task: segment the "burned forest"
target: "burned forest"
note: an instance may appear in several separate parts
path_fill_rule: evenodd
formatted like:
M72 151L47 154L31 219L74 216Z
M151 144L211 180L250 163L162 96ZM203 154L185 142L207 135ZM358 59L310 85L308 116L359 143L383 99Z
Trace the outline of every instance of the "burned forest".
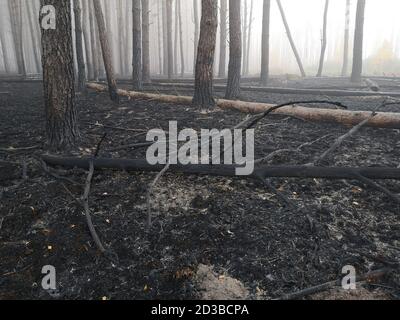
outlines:
M0 0L0 300L161 300L238 301L234 310L220 302L217 314L257 314L245 301L255 301L263 306L270 300L398 300L400 296L400 75L400 3L395 0L39 0ZM150 315L173 315L181 309L168 308L161 304L144 312ZM179 317L190 314L188 306ZM203 315L214 311L202 308Z

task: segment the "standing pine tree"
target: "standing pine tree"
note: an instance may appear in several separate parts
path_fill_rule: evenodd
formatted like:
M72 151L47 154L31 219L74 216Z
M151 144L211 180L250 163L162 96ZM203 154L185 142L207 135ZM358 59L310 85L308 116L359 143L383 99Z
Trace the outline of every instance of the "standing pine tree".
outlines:
M361 82L362 77L363 57L363 44L364 22L365 7L366 3L365 0L358 0L357 6L356 21L355 34L354 39L353 62L353 66L352 70L351 81L357 83Z
M268 84L269 76L270 47L269 43L270 33L270 18L271 0L264 0L263 7L263 11L262 34L262 41L261 64L261 84L265 86Z
M75 145L79 136L76 111L74 100L75 96L74 83L74 68L71 17L71 9L70 2L62 0L41 0L41 6L52 5L55 9L56 28L42 28L42 51L43 81L46 123L46 133L47 143L50 149L61 150ZM42 14L40 17L42 27L45 23L43 20L48 18L48 14Z
M133 90L142 90L142 35L141 12L141 0L133 0L132 14L133 18L133 50L132 63L133 69L132 76L133 86Z
M100 0L93 0L94 9L98 28L99 37L102 50L103 60L107 78L110 97L113 102L119 103L119 97L117 92L117 88L116 81L114 75L114 69L112 63L112 55L107 34L107 30L105 24L104 16L102 10Z
M228 80L225 98L229 99L235 99L239 97L240 93L241 72L242 56L242 47L241 24L241 0L229 0L229 40L230 38L229 47L229 57Z
M216 36L218 24L218 5L217 0L202 0L202 10L200 30L200 35L197 56L195 76L195 91L193 99L193 104L202 107L212 107L215 105L215 101L213 97L213 70L216 41Z

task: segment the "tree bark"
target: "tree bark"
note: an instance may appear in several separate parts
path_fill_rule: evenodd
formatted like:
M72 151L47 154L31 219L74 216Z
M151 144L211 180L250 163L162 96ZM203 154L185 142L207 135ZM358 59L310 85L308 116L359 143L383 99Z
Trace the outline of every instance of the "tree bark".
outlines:
M95 18L94 8L93 4L93 0L88 0L88 12L90 24L90 34L91 48L93 67L93 77L95 81L98 81L100 76L100 52L97 39L97 28Z
M26 68L24 56L23 51L22 28L23 23L22 18L22 11L21 0L9 0L8 3L9 10L12 30L12 34L14 43L14 47L17 64L19 74L25 77L26 75Z
M261 85L265 86L268 84L269 76L270 51L270 20L271 4L271 0L264 0L263 7L263 11L262 34L262 41L261 64Z
M175 12L174 25L175 23L174 30L174 41L173 54L174 68L173 72L175 76L176 75L178 74L178 58L179 44L178 46L179 38L179 28L178 23L179 25L178 10L178 2L179 1L175 0Z
M163 74L168 77L168 48L167 21L168 20L167 15L167 1L170 1L168 0L161 0L162 4L162 20L163 28L162 26L163 38Z
M179 36L180 42L180 48L181 68L181 77L184 77L185 69L185 56L183 40L182 18L181 0L175 0L177 1L178 17Z
M321 51L319 65L318 71L316 77L321 77L322 75L325 57L325 55L327 44L327 24L328 16L329 4L329 0L326 0L325 5L323 21L322 41Z
M333 109L301 107L296 105L281 108L272 112L276 114L295 117L314 122L326 122L339 123L348 126L354 126L371 117L371 111L353 111ZM157 101L163 103L174 103L180 105L188 105L192 103L192 97L167 95L125 91L126 90L117 90L119 95L128 97L132 99L137 99ZM216 104L219 108L237 110L246 113L261 113L275 107L271 104L219 99ZM400 113L380 112L368 122L365 126L374 127L400 129ZM97 84L89 83L88 88L101 92L107 91L107 87Z
M366 3L365 0L358 0L357 6L356 23L354 40L353 61L353 65L351 78L351 82L357 83L361 82L362 78L363 56L363 44L364 22L365 7Z
M85 52L87 71L87 78L93 80L94 78L94 67L93 58L91 53L92 49L91 47L90 26L88 25L89 15L89 2L87 1L83 1L82 6L82 21L84 40L85 48Z
M102 50L103 59L108 83L110 97L113 102L119 103L119 97L117 93L117 88L116 81L114 75L114 71L112 63L112 56L107 34L107 32L100 2L100 0L93 0L94 7L95 13L99 34L100 42Z
M195 73L195 69L197 58L197 52L199 37L200 32L199 27L199 15L198 4L198 0L193 0L193 6L194 10L193 15L194 13L194 55L193 66L194 66L193 70L193 74Z
M246 179L264 179L273 177L308 178L333 179L351 179L358 180L357 175L361 175L369 179L400 179L400 169L384 167L326 167L304 166L299 165L287 166L263 166L255 169L253 173L247 176L237 176ZM57 166L62 166L71 168L76 167L83 169L88 169L91 161L96 169L112 169L132 171L153 172L159 172L166 166L161 164L155 165L148 164L147 160L95 158L97 159L73 157L60 157L47 155L43 155L42 158L48 165ZM169 171L187 174L200 175L225 176L236 176L236 168L241 167L236 165L178 165L170 165Z
M158 1L157 4L157 14L158 34L158 44L159 56L158 54L159 62L159 73L161 76L164 72L163 67L163 32L162 19L160 18L162 15L162 8L160 5L160 1Z
M250 14L248 24L248 30L247 41L246 54L245 71L245 75L248 75L249 73L249 66L250 56L251 40L252 30L253 16L254 2L255 1L251 0Z
M306 74L299 54L296 47L295 43L291 34L290 28L288 24L284 10L280 0L277 0L278 7L280 11L285 28L287 33L288 39L289 41L294 54L301 73L302 77L306 77Z
M173 77L173 68L174 64L173 57L173 42L172 37L173 39L172 32L172 16L173 18L172 12L172 8L173 0L166 0L167 2L166 10L167 18L167 35L168 61L167 65L168 69L168 79L172 79Z
M86 74L83 49L82 25L82 20L81 9L79 0L74 0L74 5L75 27L75 43L77 60L78 70L78 91L84 93L86 92Z
M242 56L241 14L241 5L240 7L241 1L239 0L229 0L229 36L230 40L229 45L229 56L228 79L227 89L225 95L226 99L235 99L239 97L240 93L241 70Z
M41 5L53 5L55 9L57 25L56 30L42 28L42 52L43 74L43 81L46 121L46 133L47 143L50 149L60 150L74 146L79 138L79 132L76 119L77 117L74 101L75 96L74 81L74 66L72 36L71 9L70 2L59 0L41 0Z
M195 91L193 99L193 104L197 106L210 108L215 106L215 101L213 97L213 70L216 41L216 36L218 24L218 4L217 0L202 0L202 13L201 20L200 35L197 56L195 79Z
M142 61L143 65L142 74L143 82L148 83L150 82L150 15L149 0L142 0L142 57Z
M344 43L343 61L343 65L341 74L343 77L347 75L349 61L348 63L349 52L349 48L350 28L350 0L346 0L346 5L345 22Z
M226 74L226 63L227 31L227 0L221 0L220 7L220 47L219 66L219 70L218 74L219 78L225 78Z
M242 37L242 60L242 74L245 74L245 69L247 58L247 49L246 51L247 45L247 33L248 21L247 23L248 15L248 8L247 4L248 0L244 0L241 2L245 5L243 7L243 11Z
M32 40L34 57L36 70L39 74L41 71L41 57L40 44L39 33L40 35L39 26L39 11L36 11L35 4L35 0L26 2L26 8L30 27L31 37Z
M3 57L4 64L6 73L9 74L11 73L12 69L10 61L11 60L8 54L8 51L6 45L6 36L5 29L1 29L0 32L0 44L2 49Z
M133 46L132 67L133 65L132 79L133 89L138 91L142 90L142 38L141 7L141 0L133 0L132 4L133 4L132 8L133 26Z
M119 51L119 71L121 76L125 76L125 58L126 54L125 49L125 32L127 21L125 21L125 17L123 5L123 0L118 0L117 3L117 13L119 21L118 22L118 41L119 47L118 45ZM127 8L124 9L127 10Z

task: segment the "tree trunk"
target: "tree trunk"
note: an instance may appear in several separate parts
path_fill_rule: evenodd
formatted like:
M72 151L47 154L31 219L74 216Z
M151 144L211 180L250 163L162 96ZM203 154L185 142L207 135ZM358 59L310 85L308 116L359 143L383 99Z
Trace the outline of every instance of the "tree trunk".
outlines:
M219 70L218 74L219 78L225 78L226 74L226 56L227 34L227 0L221 0L220 7L220 47L219 66Z
M353 65L351 78L351 82L357 83L361 82L362 77L363 57L363 42L364 22L365 4L366 4L365 0L358 0L357 6L356 23L354 40L353 61Z
M142 90L142 39L141 8L141 0L133 0L132 4L133 4L132 10L133 22L133 46L132 67L133 65L132 79L133 89L138 91Z
M6 73L9 74L10 74L12 69L11 66L10 62L11 58L9 57L7 48L6 44L7 42L5 29L3 27L0 31L0 42L2 50L4 64Z
M248 31L247 42L246 55L245 70L245 74L248 75L249 73L249 68L250 54L251 42L252 28L253 16L254 2L255 1L251 0L251 4L250 13L248 24Z
M216 41L216 36L218 24L218 0L202 0L202 10L200 34L197 57L195 77L195 91L193 99L193 104L202 107L214 107L215 103L213 96L213 70Z
M347 75L349 61L348 63L349 51L349 47L350 27L350 4L351 4L350 0L346 0L346 5L345 22L344 43L343 64L341 75L344 77Z
M142 56L143 64L143 69L142 74L143 82L148 83L150 82L150 15L149 0L142 0L142 47L143 53L142 51L143 57Z
M327 44L327 24L328 14L329 4L329 0L326 0L325 5L323 21L322 43L318 72L317 73L317 77L321 77L322 75L325 57L325 55Z
M294 54L301 73L302 77L306 77L306 73L305 73L304 69L300 56L298 52L292 36L291 33L282 5L280 0L277 0L277 2L282 18L287 34L288 38L289 41Z
M35 62L36 71L39 73L41 72L41 57L39 33L40 33L39 28L39 11L36 11L35 6L35 1L30 1L26 2L27 15L28 17L30 28L32 42L33 46L33 50Z
M229 47L229 56L228 79L227 88L225 97L228 99L235 99L239 97L240 93L241 70L242 56L241 13L241 0L229 0L229 40L230 38Z
M83 1L82 6L82 12L83 14L82 21L84 40L85 48L85 52L87 71L87 78L93 80L94 78L94 67L93 58L91 52L91 43L90 30L90 26L88 26L89 14L89 2L87 1Z
M97 41L97 35L95 17L93 4L93 0L88 0L88 13L90 24L90 36L91 48L93 67L93 79L98 82L100 74L100 67L99 62L100 58L100 54Z
M160 5L160 1L157 1L157 13L158 33L158 37L159 61L159 74L162 75L163 73L163 39L162 34L163 36L163 30L162 21L160 17L162 16L162 8Z
M83 48L82 25L82 21L80 2L79 0L74 0L75 27L75 41L76 51L78 70L78 88L79 92L86 93L86 73L85 66Z
M248 21L247 23L248 15L248 9L247 4L248 0L243 0L242 3L244 3L243 14L242 36L242 62L242 74L245 74L245 68L247 57L247 49L246 51L247 45L247 33Z
M119 66L119 71L121 75L121 76L125 75L125 57L127 53L125 51L125 27L127 23L124 18L125 14L124 16L123 0L118 0L117 5L117 12L119 21L118 22L118 36ZM127 9L126 7L125 10Z
M46 30L42 27L42 51L43 73L43 81L46 121L46 133L47 143L50 149L61 150L75 145L79 137L79 132L76 119L76 111L74 103L75 94L74 85L74 65L72 40L71 11L70 2L61 0L42 0L40 5L53 5L55 8L57 26L55 30L51 29Z
M178 23L179 25L178 10L178 2L179 1L175 0L175 18L174 37L174 45L173 50L174 56L173 54L174 68L173 72L176 76L178 73L178 55L179 47L178 43L179 39L179 28Z
M21 0L9 0L8 3L9 8L13 39L16 58L18 69L19 74L25 77L26 75L26 68L23 51L22 28L23 24L22 17L22 13Z
M194 12L193 11L194 17L194 61L193 66L194 66L193 70L193 74L194 74L196 69L197 53L198 44L200 31L199 28L199 17L198 0L193 0L193 4Z
M365 126L374 127L400 129L400 113L382 112L371 118L371 111L352 111L336 109L312 108L299 106L288 106L275 110L272 114L291 116L314 122L322 122L339 123L348 126L354 126L367 119L371 119ZM172 103L186 106L192 102L192 97L144 93L140 92L131 92L119 89L118 92L121 96L125 96L134 99L157 101L163 103ZM275 106L271 104L219 99L216 104L219 108L237 110L246 113L253 113L257 114L267 111ZM89 83L88 88L103 92L107 92L107 87L93 83Z
M244 179L263 179L275 177L286 178L303 178L326 179L346 179L357 180L360 175L369 179L391 179L400 180L400 169L387 167L323 167L299 165L263 166L256 168L250 175L244 176L238 176L235 169L241 167L237 165L184 165L178 164L169 166L170 172L198 175L205 175L231 177L236 177ZM41 159L49 165L56 166L62 166L72 168L76 167L88 170L91 160L96 169L114 169L130 171L153 172L159 172L166 166L162 164L151 165L144 159L121 159L99 158L92 160L91 158L67 157L60 157L48 155L43 155Z
M173 77L173 68L174 64L173 59L173 49L172 22L173 12L172 8L173 0L166 0L167 2L166 10L167 18L167 33L168 63L167 65L168 69L168 79L172 79Z
M168 0L161 0L162 2L162 22L163 26L162 30L163 34L163 73L166 77L168 74L168 49L167 20L168 20L167 15L167 1L170 1Z
M181 68L181 77L184 77L185 69L185 57L183 39L182 19L181 0L176 0L177 2L178 8L178 20L179 20L178 24L179 30L180 48Z
M110 97L113 102L119 103L119 97L117 93L117 87L114 75L114 71L112 63L112 57L111 50L109 44L104 18L101 7L100 0L93 0L94 7L95 13L99 34L100 41L101 45L104 64L105 69L108 83Z
M261 85L265 86L268 84L269 76L270 49L270 18L271 4L271 0L264 0L263 7L263 11L262 34L262 42L261 65Z

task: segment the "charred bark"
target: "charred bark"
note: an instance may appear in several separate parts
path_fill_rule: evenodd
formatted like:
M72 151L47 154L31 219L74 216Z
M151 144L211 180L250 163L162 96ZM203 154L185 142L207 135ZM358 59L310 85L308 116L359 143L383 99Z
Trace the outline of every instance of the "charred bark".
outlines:
M241 0L230 0L229 5L229 36L230 40L229 45L229 56L228 79L227 89L225 95L226 99L235 99L239 97L240 93L241 70L242 58L242 46L241 23L241 12L240 8Z
M148 83L150 82L150 15L149 0L142 0L142 61L143 65L142 70L142 76L143 82Z
M133 48L132 65L133 69L132 74L132 82L134 90L142 90L142 34L141 11L141 0L133 0L132 12L133 22Z
M217 28L218 27L217 0L202 0L202 10L200 34L197 56L195 79L195 91L193 99L193 104L202 107L212 107L215 105L215 101L213 97L213 70Z
M247 176L237 176L236 171L237 165L171 165L168 171L187 174L200 175L225 176L229 177L234 176L245 179L262 179L274 177L309 178L332 179L347 179L358 180L357 176L360 175L369 179L400 179L400 169L384 167L330 167L300 166L263 166L255 169L253 173ZM97 158L93 160L92 158L60 157L44 155L41 157L48 165L57 166L62 166L72 168L76 167L84 169L88 169L92 160L95 169L111 169L132 171L153 172L160 172L166 165L151 165L145 160Z
M227 5L227 0L221 0L220 7L220 46L219 67L218 77L223 78L226 76L226 61L227 39Z
M74 0L73 4L74 4L75 28L75 41L76 53L78 69L78 91L84 93L86 92L86 74L83 49L82 25L82 19L80 1L78 0Z
M75 145L79 137L74 100L75 95L74 82L74 70L71 17L71 10L70 3L62 0L41 0L41 6L50 5L55 7L57 25L57 29L47 29L42 28L42 52L43 74L43 81L46 121L46 133L47 143L50 149L61 150Z

